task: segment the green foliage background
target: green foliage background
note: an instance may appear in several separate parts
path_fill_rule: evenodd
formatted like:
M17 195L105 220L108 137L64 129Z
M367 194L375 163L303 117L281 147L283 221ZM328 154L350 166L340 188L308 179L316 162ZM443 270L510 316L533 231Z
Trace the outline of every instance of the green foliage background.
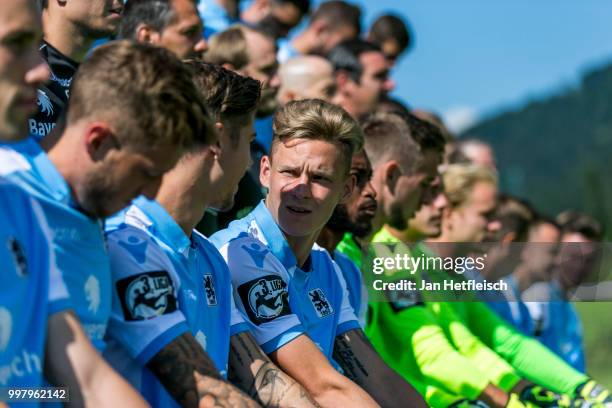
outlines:
M462 136L476 137L491 143L497 156L502 190L527 199L542 213L553 216L566 209L575 209L593 215L604 224L608 243L612 236L612 65L587 72L577 88L565 90L554 96L530 103L518 110L506 112L485 120L464 132ZM594 303L575 303L583 321L588 373L612 389L612 302Z

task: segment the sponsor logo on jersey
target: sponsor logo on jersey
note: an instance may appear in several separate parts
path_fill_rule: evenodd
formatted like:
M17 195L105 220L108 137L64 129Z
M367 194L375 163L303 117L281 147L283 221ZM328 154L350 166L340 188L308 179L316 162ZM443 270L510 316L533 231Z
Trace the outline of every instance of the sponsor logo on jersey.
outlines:
M42 375L41 362L41 356L23 348L21 351L15 354L8 364L0 366L0 386L8 386L13 378L21 378L30 377L30 382L35 384ZM38 378L34 378L35 375Z
M54 110L53 105L51 101L45 92L39 89L37 92L38 92L37 99L37 105L39 106L41 113L46 114L47 117L51 117L54 113Z
M116 284L124 315L126 321L146 320L160 315L172 313L177 310L176 301L175 288L167 271L152 271L132 276L119 280Z
M204 288L207 302L208 306L217 306L217 298L214 283L213 276L210 274L204 274Z
M86 281L84 287L86 298L88 302L88 310L93 313L97 313L99 308L100 302L100 285L98 279L94 275L90 275Z
M8 309L4 307L0 307L0 353L6 350L8 346L11 337L12 331L12 327L13 323L12 320L12 316Z
M331 305L327 299L324 293L319 287L315 289L311 290L308 293L310 300L316 312L318 317L321 318L331 315L334 311Z
M291 314L288 298L287 284L277 275L268 275L247 282L239 286L238 291L247 313L251 321L257 325L270 321L278 317Z
M22 246L17 239L13 237L9 237L6 244L9 251L12 255L13 260L18 276L25 277L28 273L28 267L26 255L24 250Z

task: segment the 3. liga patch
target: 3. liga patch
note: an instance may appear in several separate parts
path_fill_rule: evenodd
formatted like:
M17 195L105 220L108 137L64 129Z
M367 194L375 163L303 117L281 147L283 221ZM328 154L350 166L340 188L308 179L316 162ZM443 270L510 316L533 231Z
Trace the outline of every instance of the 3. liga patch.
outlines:
M291 314L290 304L289 306L287 285L281 278L276 275L268 275L246 282L238 287L238 292L243 303L248 316L253 323L257 325L270 321L278 317Z
M206 299L208 306L217 306L217 299L216 294L213 277L211 274L204 274L204 288L206 296Z
M319 318L322 318L327 316L333 314L334 311L331 305L327 299L324 293L321 289L317 288L308 292L310 300Z
M164 314L168 314L177 310L175 291L173 284L168 272L164 271L152 271L132 276L119 280L116 285L125 319L127 321L147 320Z

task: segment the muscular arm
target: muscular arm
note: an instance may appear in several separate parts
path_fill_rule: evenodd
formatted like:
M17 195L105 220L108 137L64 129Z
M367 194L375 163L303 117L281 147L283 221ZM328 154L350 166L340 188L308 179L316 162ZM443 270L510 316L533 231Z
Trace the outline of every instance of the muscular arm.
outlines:
M265 407L308 407L312 408L318 406L303 387L274 364L261 349L249 332L242 332L231 337L230 342L229 367L228 375L229 380Z
M346 377L336 371L310 338L305 335L301 335L270 354L271 360L284 371L301 384L313 397L320 406L337 408L344 407L360 407L367 408L379 406L364 390Z
M259 405L235 387L223 380L213 362L190 333L185 333L175 339L152 358L147 365L170 394L184 407L258 407Z
M146 403L136 391L104 361L91 344L76 318L72 312L60 312L50 316L47 326L47 338L44 369L45 376L50 383L57 386L64 386L69 388L70 402L67 406L84 406L88 407L109 406L147 407Z
M375 399L383 407L404 407L408 406L425 408L427 405L419 393L397 373L388 366L377 353L365 336L362 330L354 329L336 337L333 356L349 378L359 385Z

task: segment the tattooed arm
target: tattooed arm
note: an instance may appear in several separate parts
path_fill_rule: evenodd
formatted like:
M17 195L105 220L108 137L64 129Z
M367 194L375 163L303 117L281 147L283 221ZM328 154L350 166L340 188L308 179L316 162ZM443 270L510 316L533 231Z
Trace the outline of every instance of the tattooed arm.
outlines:
M325 356L308 336L301 335L270 354L271 360L305 388L320 406L333 408L352 407L370 408L379 406L362 388L334 369Z
M381 405L385 407L406 407L408 403L412 407L427 407L421 395L406 381L386 364L378 354L360 329L354 329L336 337L334 348L333 358L342 368L347 376L365 390Z
M138 393L118 374L114 371L98 353L90 341L73 312L69 311L63 311L51 315L47 323L47 337L45 353L44 373L47 380L55 386L63 386L69 389L70 402L65 405L71 407L125 406L136 407L148 407L146 403Z
M147 366L156 376L170 394L184 407L258 407L259 405L235 387L222 379L215 365L191 334L185 333L175 339L151 359Z
M229 370L228 374L229 380L265 407L297 407L311 408L318 406L303 387L274 364L261 349L249 332L241 332L230 338Z

